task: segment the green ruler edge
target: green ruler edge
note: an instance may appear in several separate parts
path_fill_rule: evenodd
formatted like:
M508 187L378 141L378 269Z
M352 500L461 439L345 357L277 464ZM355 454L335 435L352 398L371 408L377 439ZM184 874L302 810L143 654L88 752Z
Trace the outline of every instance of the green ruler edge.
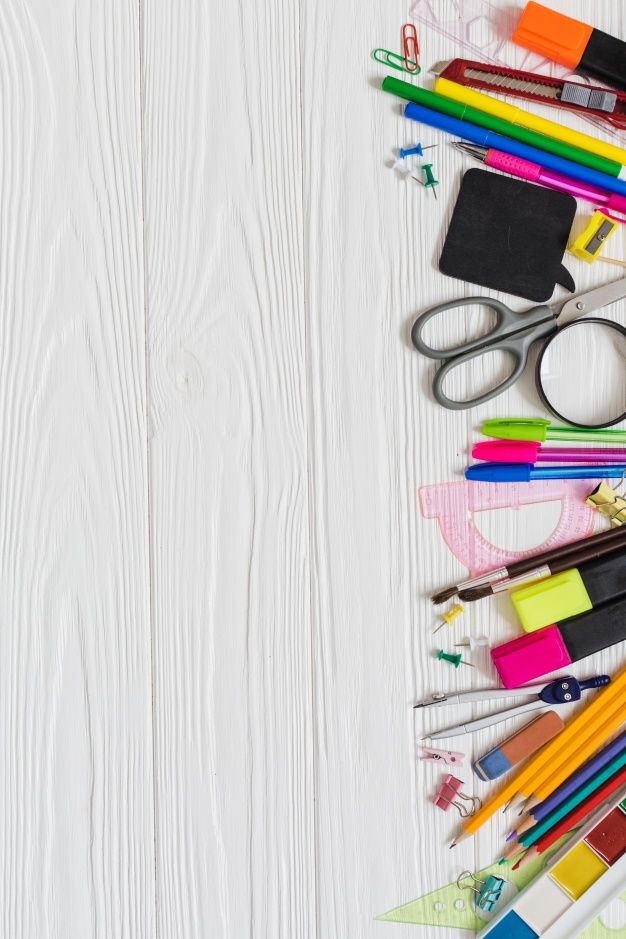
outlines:
M480 919L474 911L473 894L467 889L461 891L455 882L427 894L376 917L377 920L422 925L460 928L476 932L485 925L485 921ZM514 862L503 864L494 864L477 872L476 878L484 880L488 874L495 874L514 884L519 891L538 875L548 858L542 857L528 863L516 871L511 870ZM626 939L626 926L618 929L610 929L597 919L581 933L580 939ZM548 857L558 850L564 839L547 852ZM460 900L464 901L464 908L458 909L454 904ZM626 890L618 896L626 902Z

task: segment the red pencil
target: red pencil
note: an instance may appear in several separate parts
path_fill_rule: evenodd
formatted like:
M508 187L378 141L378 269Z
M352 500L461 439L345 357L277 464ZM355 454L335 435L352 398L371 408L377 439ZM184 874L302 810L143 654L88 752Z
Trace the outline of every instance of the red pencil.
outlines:
M587 799L566 816L553 828L538 840L524 855L512 869L516 869L541 854L580 822L583 821L616 791L626 785L626 766L621 771L611 778Z

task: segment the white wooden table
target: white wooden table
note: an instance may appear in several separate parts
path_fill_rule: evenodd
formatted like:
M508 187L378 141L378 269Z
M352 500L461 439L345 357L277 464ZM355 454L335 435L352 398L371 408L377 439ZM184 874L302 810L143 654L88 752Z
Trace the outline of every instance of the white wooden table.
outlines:
M397 49L406 3L271 0L260 4L157 0L9 0L0 6L0 727L0 934L7 939L244 939L362 939L434 934L431 930L374 921L374 916L492 860L505 822L488 826L453 857L445 846L453 821L429 804L437 773L415 760L423 723L410 708L415 699L438 688L488 685L494 676L449 671L432 659L434 615L426 594L464 572L417 505L419 486L457 478L479 417L539 412L530 380L481 413L445 414L428 394L431 369L407 344L407 327L418 310L463 291L435 268L464 162L440 138L438 200L385 167L393 147L418 138L377 86L384 73L368 56L374 45ZM508 547L540 542L557 521L557 505L510 514L484 513L483 532ZM507 608L481 604L448 633L450 645L465 634L512 635ZM424 65L462 53L437 33L419 26ZM594 4L594 24L626 36L622 3ZM613 270L569 265L580 287L614 277ZM589 5L562 0L554 5L585 18ZM622 660L617 651L597 658L598 671ZM433 1L440 14L453 16L453 3ZM624 256L622 233L611 244ZM482 750L497 736L479 735Z

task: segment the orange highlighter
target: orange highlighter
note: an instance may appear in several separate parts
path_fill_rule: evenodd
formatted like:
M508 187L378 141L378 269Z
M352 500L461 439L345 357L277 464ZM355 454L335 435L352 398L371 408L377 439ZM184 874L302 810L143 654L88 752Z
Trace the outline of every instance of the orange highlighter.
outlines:
M620 90L626 90L626 43L600 30L531 0L523 11L512 37L515 43L581 73L591 75Z

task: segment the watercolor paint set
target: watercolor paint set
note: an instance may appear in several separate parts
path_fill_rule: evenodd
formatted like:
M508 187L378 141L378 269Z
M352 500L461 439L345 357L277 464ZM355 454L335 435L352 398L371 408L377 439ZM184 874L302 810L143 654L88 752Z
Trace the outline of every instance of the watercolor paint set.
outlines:
M498 914L478 935L478 939L536 939L541 936L550 939L569 939L578 935L604 905L616 894L626 877L626 794L622 789L617 804L613 801L601 809L553 858L549 866L506 906Z

